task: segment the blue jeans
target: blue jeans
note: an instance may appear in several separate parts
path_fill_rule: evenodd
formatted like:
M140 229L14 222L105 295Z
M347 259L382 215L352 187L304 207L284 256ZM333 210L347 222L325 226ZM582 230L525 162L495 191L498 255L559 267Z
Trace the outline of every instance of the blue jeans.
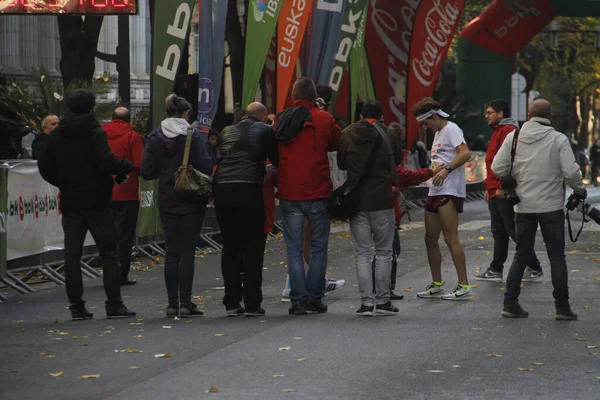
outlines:
M325 278L328 254L328 242L330 230L330 217L327 211L327 199L320 200L292 201L283 200L279 202L283 217L284 235L287 251L287 258L291 284L290 298L294 301L319 300L325 295ZM311 254L308 270L305 274L304 263L302 255L304 219L309 221L311 240Z
M185 304L191 302L192 290L195 267L195 252L199 239L205 215L205 208L198 212L183 214L174 214L164 210L160 210L160 216L163 226L164 231L166 252L164 273L169 305L176 307L180 303Z
M564 307L569 306L568 275L565 254L564 212L560 210L555 212L541 213L516 213L516 253L507 278L504 305L516 305L520 294L522 277L534 246L537 229L539 224L546 247L548 256L550 261L552 282L554 288L553 295L556 307Z
M508 255L509 241L511 238L515 241L515 214L512 208L504 198L499 196L489 199L488 206L490 212L491 222L491 230L494 240L494 244L493 259L490 265L491 269L496 272L502 272ZM526 265L535 270L541 270L541 266L532 246L529 262Z

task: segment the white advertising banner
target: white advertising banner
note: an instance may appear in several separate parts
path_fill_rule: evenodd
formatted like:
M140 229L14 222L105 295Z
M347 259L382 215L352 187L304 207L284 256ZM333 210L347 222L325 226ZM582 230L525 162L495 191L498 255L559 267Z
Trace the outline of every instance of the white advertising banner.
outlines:
M63 232L61 222L61 214L58 206L60 195L58 189L44 181L39 173L36 160L10 165L7 184L8 200L6 220L7 236L7 260L11 260L55 250L64 250ZM85 245L95 245L89 233L86 238Z

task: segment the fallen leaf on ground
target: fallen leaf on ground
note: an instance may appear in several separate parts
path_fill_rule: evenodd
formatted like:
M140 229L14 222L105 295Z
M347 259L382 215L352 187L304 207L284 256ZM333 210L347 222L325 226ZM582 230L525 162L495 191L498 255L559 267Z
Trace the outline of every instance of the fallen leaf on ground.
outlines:
M12 322L16 324L21 324L25 322L25 320L13 320Z
M486 239L485 238L484 236L480 236L479 235L478 240L482 241Z
M95 374L91 375L82 375L81 377L84 379L90 379L99 378L100 376L100 374Z
M296 392L296 389L292 389L290 388L288 389L283 389L280 391L285 392Z
M403 291L406 292L412 292L412 288L410 287L406 288L404 288Z
M487 357L494 357L499 358L504 356L501 354L493 353L489 353L488 352Z
M136 335L135 338L143 338L143 335L139 334L141 335Z
M189 323L193 322L193 320L191 319L189 319L184 322ZM203 312L205 312L204 310Z
M586 347L589 349L597 349L598 347L598 345L587 345Z
M539 366L541 366L545 364L542 362L532 362L532 365Z
M297 359L296 360L296 361L301 362L307 361L306 360L306 358L299 358Z
M58 341L62 340L62 338L52 338L52 341Z
M258 322L262 323L266 323L268 321L265 320L261 320Z
M284 347L279 347L278 350L281 351L287 351L291 350L291 346L286 346Z
M585 341L588 339L579 337L578 338L574 338L575 341Z
M55 358L55 355L46 355L42 358L50 359L51 358Z
M293 339L297 340L301 340L303 338L301 337L294 337Z
M50 376L55 377L59 377L63 375L65 373L62 371L55 373L49 373Z
M587 373L595 373L598 371L594 370L588 370Z
M86 339L89 337L87 336L74 336L71 338L76 339Z
M518 367L520 368L516 368L520 371L533 371L533 368L526 368Z
M140 350L135 350L128 348L121 350L114 350L114 352L119 353L140 353L144 352Z
M481 328L472 328L473 331L480 331L483 329Z
M218 333L214 335L218 337L226 336L226 334L222 333Z
M128 369L134 370L139 368L140 367L134 366L129 366Z
M589 355L595 356L598 355L598 352L589 352Z
M155 354L154 357L157 358L169 358L173 356L169 353L164 353L166 354Z
M162 328L167 329L171 329L171 326L162 326Z
M205 392L210 393L217 393L219 392L219 388L217 387L212 387Z
M284 377L284 374L273 374L272 376L275 378L280 377Z
M461 365L452 365L453 368L461 368Z
M129 325L145 325L145 323L141 322L133 322L129 323Z

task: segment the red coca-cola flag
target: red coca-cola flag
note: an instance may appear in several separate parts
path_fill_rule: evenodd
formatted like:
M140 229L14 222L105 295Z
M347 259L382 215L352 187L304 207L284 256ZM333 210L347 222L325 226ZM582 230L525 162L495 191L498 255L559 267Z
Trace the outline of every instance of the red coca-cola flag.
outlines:
M555 17L551 0L535 0L529 4L523 6L526 11L513 9L507 4L507 0L497 0L489 6L461 32L460 36L464 39L501 55L511 58L522 48Z
M411 35L417 10L422 0L370 0L368 12L368 19L366 28L365 45L371 69L371 73L376 97L382 104L385 122L388 126L405 128L407 114L406 97L407 70L409 62Z
M437 81L460 20L464 6L464 0L423 0L417 12L412 37L410 51L410 63L408 73L408 102L407 102L409 117L407 123L407 130L408 149L412 146L418 132L418 124L411 112L412 106L423 98L432 96Z

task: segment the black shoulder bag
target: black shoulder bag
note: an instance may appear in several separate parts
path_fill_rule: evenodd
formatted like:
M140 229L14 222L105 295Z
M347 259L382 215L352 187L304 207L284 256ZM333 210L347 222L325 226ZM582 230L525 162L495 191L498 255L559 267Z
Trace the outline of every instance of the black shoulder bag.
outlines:
M329 212L334 219L340 220L344 220L355 217L358 213L358 210L360 198L360 188L365 182L373 167L382 142L382 137L380 134L376 139L359 182L353 186L343 185L332 193L329 199L328 208Z
M507 176L500 178L504 191L504 197L508 205L512 207L519 203L520 200L515 191L517 184L516 179L512 177L513 166L517 147L519 132L520 131L516 130L513 139L511 149L511 158L509 174Z

